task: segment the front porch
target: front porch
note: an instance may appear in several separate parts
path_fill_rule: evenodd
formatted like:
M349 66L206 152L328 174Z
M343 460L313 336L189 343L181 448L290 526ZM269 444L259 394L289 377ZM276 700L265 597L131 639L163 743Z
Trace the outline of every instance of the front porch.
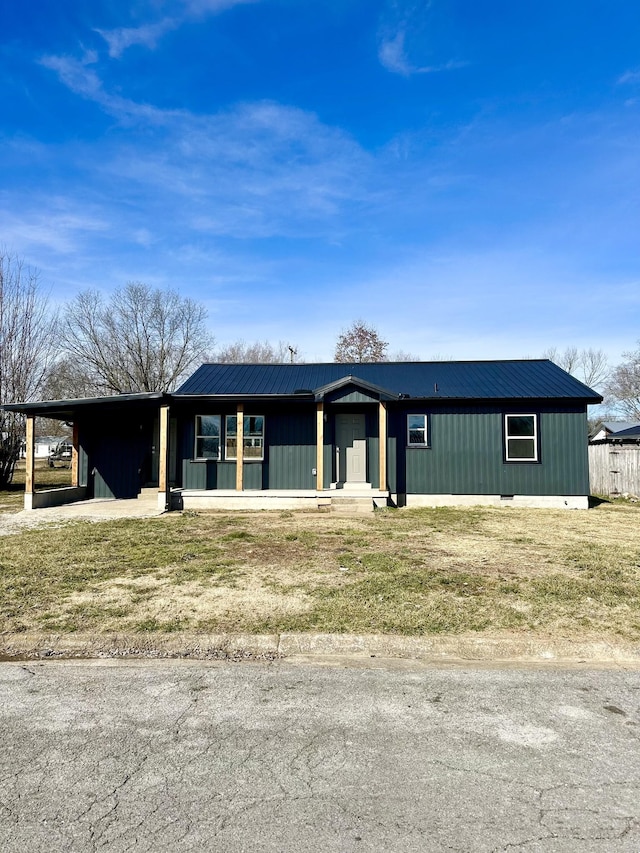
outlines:
M271 489L239 491L232 489L215 489L211 490L175 488L171 490L169 508L173 510L253 510L257 511L274 510L345 511L372 511L376 508L385 507L391 503L390 491L363 486L362 488L332 488L323 490Z

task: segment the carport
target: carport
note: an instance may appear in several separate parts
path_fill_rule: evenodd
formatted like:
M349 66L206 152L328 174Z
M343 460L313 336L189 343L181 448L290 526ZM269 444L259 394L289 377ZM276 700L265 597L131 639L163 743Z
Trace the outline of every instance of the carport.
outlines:
M143 489L157 488L158 507L163 510L168 508L170 483L169 468L170 463L169 434L170 394L160 393L134 393L107 397L11 404L3 406L6 410L24 414L26 422L26 438L25 509L48 507L97 498L136 499ZM35 420L38 416L65 422L72 427L71 486L59 489L35 490Z

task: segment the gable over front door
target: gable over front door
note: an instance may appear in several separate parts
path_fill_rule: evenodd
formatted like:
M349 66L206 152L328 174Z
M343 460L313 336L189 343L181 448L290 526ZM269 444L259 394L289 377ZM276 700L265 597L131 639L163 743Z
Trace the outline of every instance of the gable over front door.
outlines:
M336 440L336 481L343 483L362 483L366 482L367 459L366 454L367 450L365 420L365 415L358 413L336 414L335 418Z

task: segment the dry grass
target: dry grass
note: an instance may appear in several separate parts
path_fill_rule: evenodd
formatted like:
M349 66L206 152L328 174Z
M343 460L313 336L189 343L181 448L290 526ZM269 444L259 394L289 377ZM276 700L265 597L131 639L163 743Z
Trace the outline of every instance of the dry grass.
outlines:
M347 517L312 513L182 513L150 519L68 523L64 527L29 530L0 538L0 624L2 631L165 630L272 632L285 630L407 634L466 633L560 636L640 638L640 507L604 505L590 512L483 508L385 511L368 516Z
M17 465L13 481L8 490L0 491L0 512L15 512L23 508L24 502L25 472L25 464L23 460ZM46 460L37 460L35 470L35 488L40 489L60 488L71 484L71 469L59 467L49 468Z

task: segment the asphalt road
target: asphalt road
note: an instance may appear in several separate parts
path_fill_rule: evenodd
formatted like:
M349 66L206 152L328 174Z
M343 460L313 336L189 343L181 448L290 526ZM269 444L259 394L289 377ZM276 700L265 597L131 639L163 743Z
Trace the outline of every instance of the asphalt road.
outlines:
M444 668L370 660L370 666L299 662L249 664L144 661L0 663L0 851L43 851L282 851L475 851L571 852L640 851L640 672L631 670Z

